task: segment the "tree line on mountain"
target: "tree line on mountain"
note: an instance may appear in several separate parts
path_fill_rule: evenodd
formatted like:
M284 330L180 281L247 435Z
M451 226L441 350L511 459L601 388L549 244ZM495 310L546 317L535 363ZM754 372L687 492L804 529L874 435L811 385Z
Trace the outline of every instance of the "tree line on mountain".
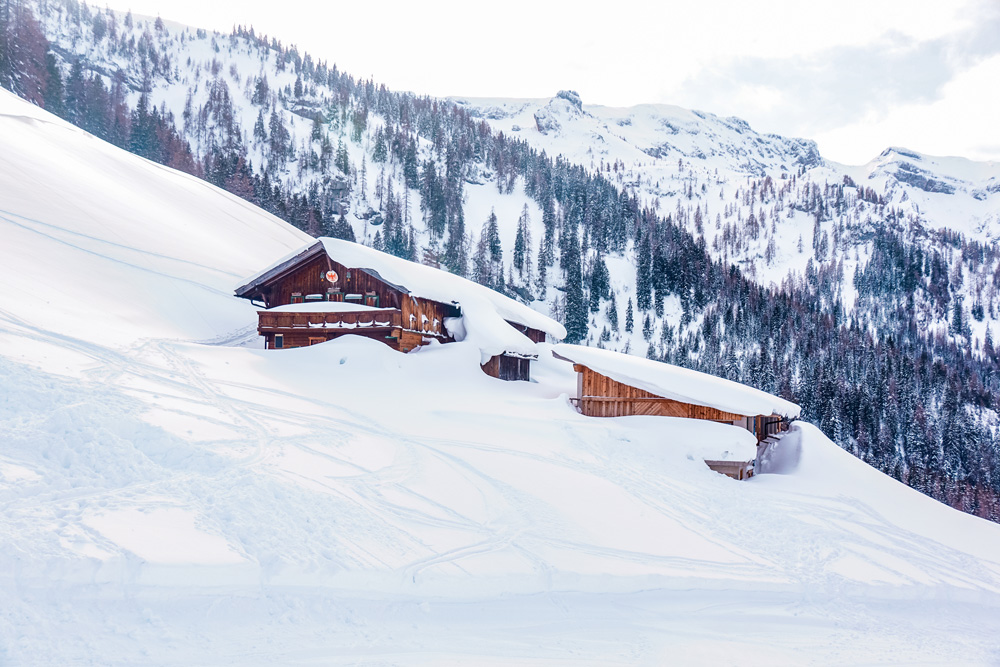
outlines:
M357 79L250 29L236 28L228 40L255 46L279 71L295 73L295 85L274 89L263 72L246 79L250 102L258 111L254 131L244 136L229 88L214 71L206 104L196 107L190 97L179 123L169 110L149 105L149 93L155 76L172 76L153 47L142 48L149 63L140 79L96 71L80 56L65 53L70 69L65 77L49 42L25 5L0 16L0 83L29 100L134 153L196 175L258 205L311 234L355 238L342 206L344 188L362 189L380 223L371 244L395 255L436 264L523 300L543 299L554 282L557 308L574 343L598 335L596 344L639 326L648 344L647 356L745 382L801 404L804 418L816 423L841 446L905 483L970 512L1000 521L1000 450L996 430L984 416L997 408L997 354L990 339L975 349L968 334L967 317L946 258L926 253L895 230L902 224L880 194L845 183L830 185L764 178L735 193L744 206L730 206L715 220L730 251L756 234L767 235L775 217L794 209L815 216L812 252L817 258L800 281L766 290L727 261L725 246L712 259L701 231L709 223L707 208L682 208L665 215L611 181L604 169L589 169L534 149L525 142L495 131L460 105L403 93ZM541 238L532 239L530 211L522 210L508 270L494 212L484 221L465 221L464 191L467 183L490 183L502 194L521 186L541 212ZM819 261L853 234L850 214L863 201L874 252L854 282L859 298L850 312L843 306L839 263ZM635 300L617 304L605 257L635 250ZM313 112L313 134L296 147L283 119L287 107L320 99L326 104ZM951 336L922 331L915 314L917 307L951 311ZM955 237L943 238L972 265L991 266L993 250ZM419 248L409 202L415 196L430 239ZM664 302L676 298L682 311L678 328L664 321ZM369 145L361 166L350 162L344 142ZM819 226L832 219L849 221L829 234ZM261 165L251 163L249 141L266 157ZM95 14L76 4L79 19L95 25ZM590 325L602 313L610 327L597 334ZM984 305L978 298L970 315L981 319ZM134 108L127 104L128 90L140 92ZM341 134L335 148L328 127ZM113 22L104 18L104 31L114 31Z

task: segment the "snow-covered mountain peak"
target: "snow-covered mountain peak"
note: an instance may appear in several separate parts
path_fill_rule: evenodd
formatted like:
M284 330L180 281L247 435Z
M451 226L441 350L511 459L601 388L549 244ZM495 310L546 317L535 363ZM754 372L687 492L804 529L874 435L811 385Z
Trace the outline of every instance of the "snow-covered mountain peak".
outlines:
M964 192L981 201L991 194L1000 193L1000 164L993 162L978 162L960 157L946 157L930 156L908 149L897 147L889 147L867 165L869 180L889 175L899 182L925 192L951 195Z
M588 114L583 111L582 102L579 95L574 91L562 90L543 107L534 112L535 128L543 135L559 132L564 122L570 122L575 119Z
M562 91L551 99L510 100L504 99L464 98L453 100L498 129L513 133L549 151L586 164L592 160L629 165L641 163L651 167L675 164L679 159L699 171L713 172L717 170L742 176L775 177L806 167L818 166L823 163L815 142L755 132L745 120L662 104L644 104L631 107L613 107L584 103L573 91Z

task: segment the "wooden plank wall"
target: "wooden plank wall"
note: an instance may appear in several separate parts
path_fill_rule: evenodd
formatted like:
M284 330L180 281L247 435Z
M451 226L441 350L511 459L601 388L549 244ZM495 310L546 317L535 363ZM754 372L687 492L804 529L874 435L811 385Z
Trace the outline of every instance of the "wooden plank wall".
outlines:
M449 316L453 307L434 301L408 295L401 295L402 307L402 325L404 329L441 338L447 342L453 340L444 325L444 318Z
M263 290L266 306L270 308L291 303L292 294L297 293L302 295L321 294L325 297L330 289L347 294L375 294L378 298L378 306L388 308L400 308L401 293L395 288L364 271L349 268L328 258L325 254L321 254L289 272L271 281ZM338 280L335 284L327 280L326 275L329 270L334 270L338 275ZM364 298L356 302L364 305Z
M753 476L754 472L753 461L705 460L706 465L712 470L718 473L723 474L734 479L739 480L747 479Z
M507 324L514 328L518 331L522 333L534 343L544 343L546 340L546 334L543 330L536 329L507 320L505 320Z
M481 366L484 372L492 377L507 381L530 381L530 359L504 355L495 355L485 364Z
M743 415L726 412L710 407L695 405L661 397L643 390L614 380L587 367L577 364L573 368L582 374L580 405L581 413L590 416L607 417L641 415L681 417L727 422L744 419Z
M327 288L321 284L320 277L321 272L325 275L327 263L325 255L319 255L281 277L262 287L265 298L265 302L268 308L291 303L291 295L296 292L303 295L321 293L325 294Z
M274 333L286 333L284 329L308 328L313 330L327 328L315 325L339 324L350 325L355 327L343 332L349 333L359 328L378 327L401 328L402 325L400 311L392 309L376 311L322 312L280 312L258 311L259 322L258 329L261 333L271 330L280 330Z

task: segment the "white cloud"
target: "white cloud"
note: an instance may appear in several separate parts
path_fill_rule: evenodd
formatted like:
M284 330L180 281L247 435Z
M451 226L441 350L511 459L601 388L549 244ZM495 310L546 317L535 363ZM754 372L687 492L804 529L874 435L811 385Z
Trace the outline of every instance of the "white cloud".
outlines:
M822 132L815 137L823 154L832 159L848 163L865 163L887 146L901 146L932 155L958 155L978 160L1000 160L1000 131L997 127L997 110L1000 106L1000 54L961 73L944 86L939 100L926 104L913 103L897 106L877 118L874 112L854 122Z

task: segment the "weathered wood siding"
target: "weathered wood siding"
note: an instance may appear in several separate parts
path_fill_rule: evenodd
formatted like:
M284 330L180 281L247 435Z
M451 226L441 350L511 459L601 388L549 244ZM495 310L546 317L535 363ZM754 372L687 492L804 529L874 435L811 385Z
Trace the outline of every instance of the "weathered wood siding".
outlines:
M260 332L281 332L287 329L303 328L313 331L334 329L331 333L335 332L337 327L344 327L346 334L365 328L401 328L402 319L399 310L387 309L378 311L324 312L278 312L258 311L259 321L258 328Z
M587 367L577 364L573 368L581 374L579 406L582 413L589 416L607 417L641 415L682 417L732 423L744 419L744 415L726 412L714 408L686 403L661 397L643 390L614 380Z
M402 318L401 311L394 309L385 309L376 311L292 313L259 311L258 332L265 337L265 348L276 349L275 336L282 335L282 349L300 347L330 340L345 335L358 335L382 342L399 351L406 352L423 344L426 334L406 330L401 326Z
M546 339L546 333L541 330L532 328L518 323L505 320L507 324L514 328L518 331L522 333L534 343L544 343Z
M481 366L483 370L486 374L499 379L509 381L530 381L530 359L504 355L497 355L492 357L487 363Z
M402 327L410 331L440 338L448 341L453 340L444 325L445 317L454 316L455 307L437 302L404 294L401 298L402 306Z
M707 460L705 460L706 465L712 470L737 480L742 480L750 478L754 475L754 466L752 461Z
M304 298L308 295L322 295L322 300L352 301L364 305L373 305L377 307L401 308L401 292L396 288L364 271L349 268L331 259L324 254L320 254L285 273L277 276L261 287L261 295L268 308L293 303L293 295L300 295ZM331 269L338 274L338 282L328 282L326 275ZM348 299L347 295L359 295L359 299ZM375 303L369 303L369 297L374 297Z

